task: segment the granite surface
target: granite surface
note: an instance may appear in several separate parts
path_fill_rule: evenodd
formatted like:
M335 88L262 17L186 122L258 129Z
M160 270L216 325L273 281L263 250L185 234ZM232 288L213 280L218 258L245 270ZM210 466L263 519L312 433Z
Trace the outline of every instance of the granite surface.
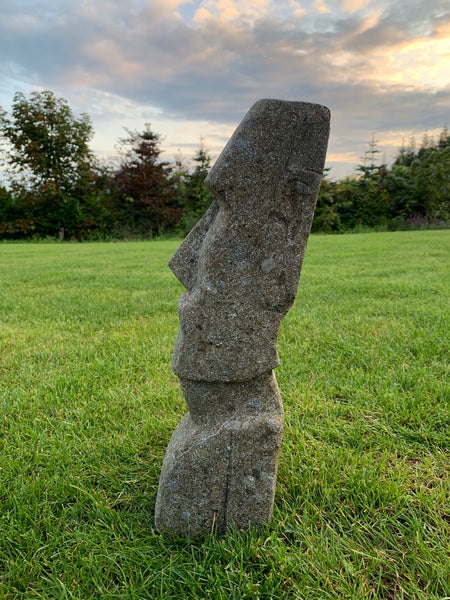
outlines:
M278 456L282 439L283 410L273 370L279 363L276 345L281 320L294 302L324 166L329 130L330 111L321 105L277 100L259 100L247 113L209 173L205 182L215 197L212 205L171 259L170 268L187 290L180 297L178 308L180 323L172 361L173 372L179 377L189 411L173 433L163 464L156 505L155 522L157 528L193 536L215 532L223 534L232 523L241 528L264 523L271 519L275 489Z

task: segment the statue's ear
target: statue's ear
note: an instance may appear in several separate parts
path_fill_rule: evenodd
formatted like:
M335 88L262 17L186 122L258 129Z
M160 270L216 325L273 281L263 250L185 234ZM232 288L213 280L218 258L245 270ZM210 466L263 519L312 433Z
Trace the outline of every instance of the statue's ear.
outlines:
M281 224L284 228L284 242L289 245L293 243L297 245L305 234L307 239L311 226L315 208L317 192L320 185L320 177L317 173L310 177L308 173L304 172L295 178L287 177L280 185L276 197L272 199L272 204L269 210L267 222L269 227L274 223Z
M202 218L186 237L184 241L172 257L169 263L170 268L177 278L184 286L189 291L195 284L197 275L199 252L208 231L215 219L219 208L218 202L215 199L209 208Z

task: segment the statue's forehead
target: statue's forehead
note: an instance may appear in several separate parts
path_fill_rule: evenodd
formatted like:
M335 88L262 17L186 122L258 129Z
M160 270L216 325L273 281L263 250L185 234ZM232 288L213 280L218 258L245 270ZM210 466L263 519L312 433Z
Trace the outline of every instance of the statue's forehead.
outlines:
M251 108L237 128L214 165L213 170L234 167L239 168L240 164L257 163L269 169L271 165L288 168L290 172L307 170L323 170L323 159L329 128L329 110L322 106L307 103L271 100L261 100Z

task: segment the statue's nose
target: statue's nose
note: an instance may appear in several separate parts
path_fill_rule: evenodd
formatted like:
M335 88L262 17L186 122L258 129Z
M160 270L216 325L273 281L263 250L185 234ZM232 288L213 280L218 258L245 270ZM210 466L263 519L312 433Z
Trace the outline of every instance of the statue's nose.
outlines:
M177 278L184 286L187 290L191 290L196 283L199 257L200 250L208 231L215 219L218 211L218 205L215 200L203 217L199 222L191 231L170 261L169 266Z

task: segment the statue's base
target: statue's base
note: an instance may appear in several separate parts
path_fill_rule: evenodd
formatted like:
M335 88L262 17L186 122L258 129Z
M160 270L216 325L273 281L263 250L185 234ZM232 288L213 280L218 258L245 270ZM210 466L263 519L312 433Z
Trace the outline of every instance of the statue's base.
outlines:
M192 536L215 533L222 534L232 525L242 529L266 523L271 519L275 492L278 458L281 443L284 418L280 395L274 374L270 372L247 382L227 383L211 383L181 380L182 387L189 410L175 430L168 446L161 473L155 513L155 524L158 530Z

